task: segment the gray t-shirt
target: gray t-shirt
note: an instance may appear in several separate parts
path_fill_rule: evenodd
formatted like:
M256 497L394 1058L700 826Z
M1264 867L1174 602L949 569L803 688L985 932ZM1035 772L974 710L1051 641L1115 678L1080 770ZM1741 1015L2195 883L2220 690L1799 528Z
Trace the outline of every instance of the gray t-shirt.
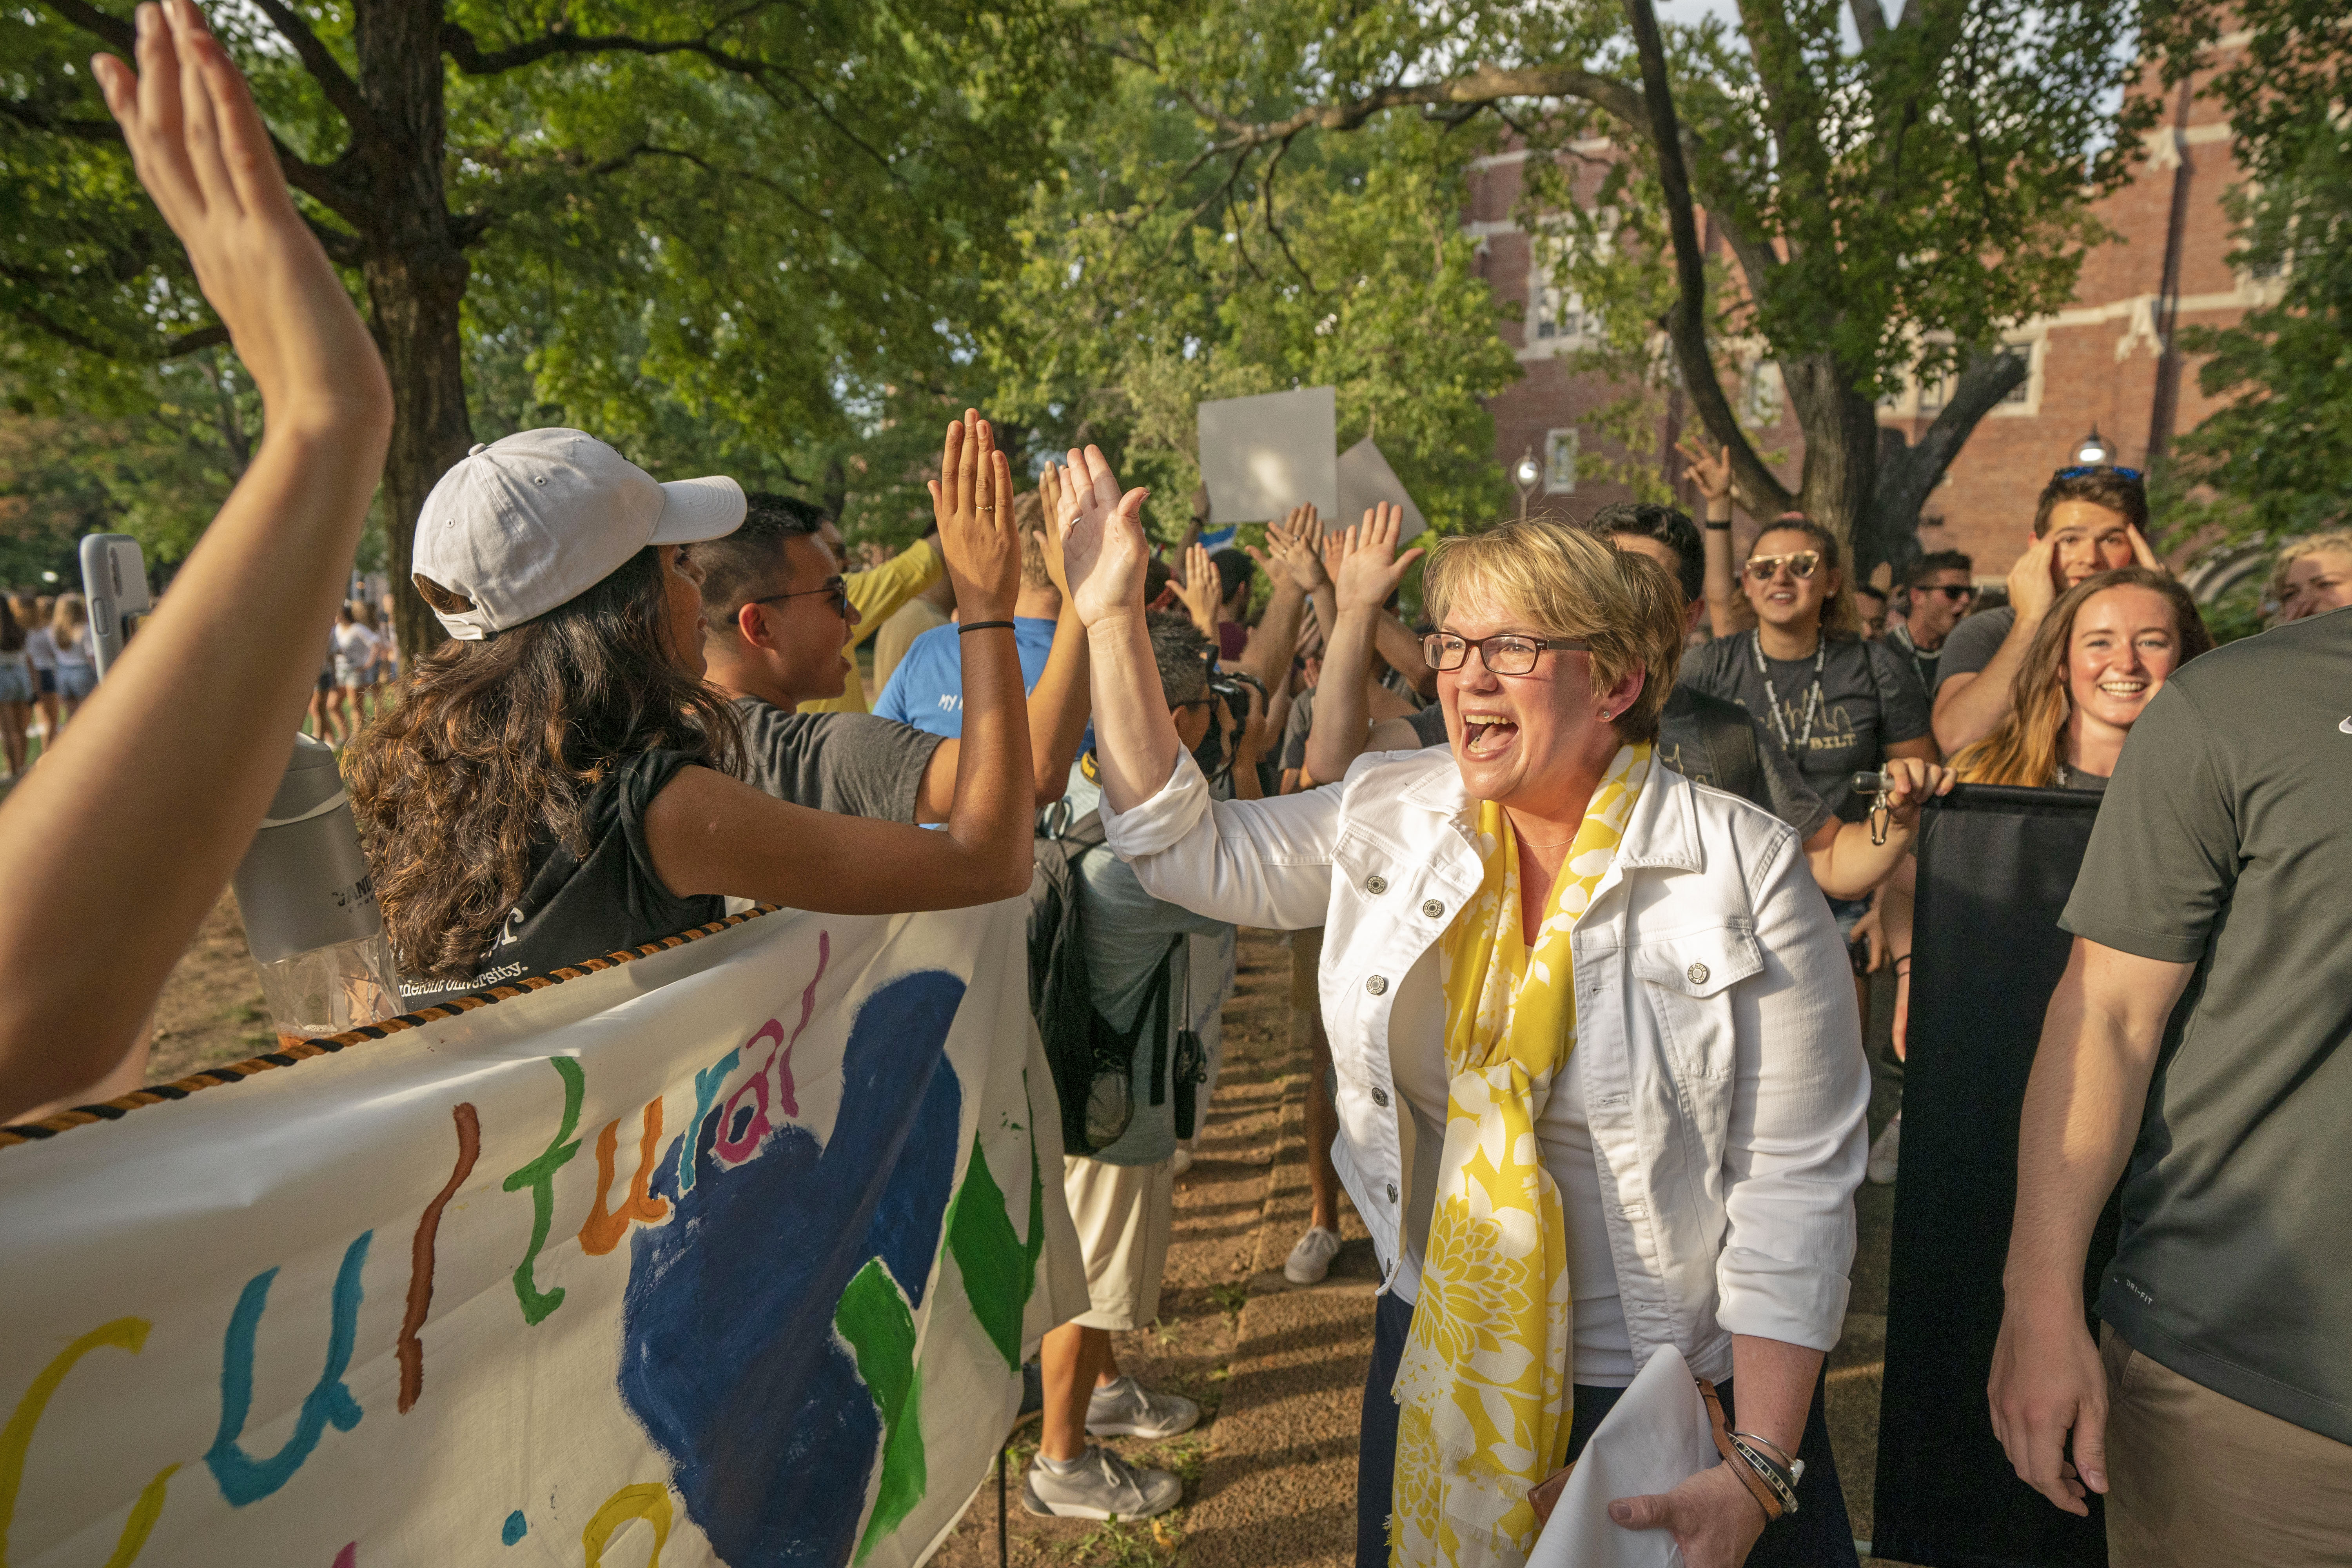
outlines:
M1835 815L1845 820L1863 820L1869 802L1854 798L1851 785L1854 772L1878 770L1890 746L1927 736L1930 731L1928 700L1906 661L1879 642L1831 638L1821 659L1819 700L1812 698L1816 659L1765 659L1759 670L1758 635L1746 633L1714 641L1686 656L1683 679L1702 692L1738 703L1759 718L1776 739L1781 739L1806 782Z
M1946 638L1936 664L1937 687L1956 674L1979 674L1990 663L2016 624L2016 611L2011 605L2000 605L1961 620Z
M893 721L864 714L788 712L755 697L737 697L732 703L744 729L747 782L764 793L808 807L839 814L908 823L915 821L922 776L942 738Z
M1284 771L1298 771L1305 766L1305 752L1311 729L1315 689L1308 689L1295 695L1287 716L1279 761Z
M2352 1443L2352 1271L2344 1265L2352 1191L2352 611L2340 611L2264 633L2200 658L2173 675L2134 727L2105 798L2062 927L2084 938L2147 958L2197 967L2166 1031L2123 1189L2121 1244L2104 1278L2097 1311L2143 1353L2200 1384L2340 1443Z
M1175 1150L1174 1037L1182 1026L1192 979L1188 944L1174 944L1178 935L1230 935L1232 925L1199 915L1146 892L1132 868L1105 847L1087 852L1078 862L1078 895L1082 935L1094 1007L1113 1028L1131 1031L1162 965L1172 960L1165 1040L1153 1041L1147 1028L1138 1037L1130 1068L1131 1119L1124 1134L1089 1157L1116 1165L1150 1165L1171 1158ZM1086 776L1083 760L1071 770L1066 798L1075 821L1100 809L1100 786Z

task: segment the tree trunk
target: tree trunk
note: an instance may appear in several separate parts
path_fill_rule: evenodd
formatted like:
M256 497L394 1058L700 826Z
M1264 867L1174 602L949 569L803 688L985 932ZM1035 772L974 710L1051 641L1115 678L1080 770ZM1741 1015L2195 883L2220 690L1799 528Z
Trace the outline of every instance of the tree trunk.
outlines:
M358 87L375 124L352 127L372 199L362 231L362 271L370 295L373 329L387 369L396 407L385 472L388 565L395 603L394 621L403 658L410 660L443 640L443 633L410 582L415 528L431 486L473 445L465 390L461 310L469 268L445 190L446 116L441 0L359 0L354 12Z
M459 314L468 269L463 255L453 252L422 265L406 256L371 259L363 268L370 294L372 323L391 381L395 410L383 480L387 511L387 570L394 596L394 621L404 662L439 644L445 635L410 581L415 530L425 499L440 476L466 455L473 442L467 405Z

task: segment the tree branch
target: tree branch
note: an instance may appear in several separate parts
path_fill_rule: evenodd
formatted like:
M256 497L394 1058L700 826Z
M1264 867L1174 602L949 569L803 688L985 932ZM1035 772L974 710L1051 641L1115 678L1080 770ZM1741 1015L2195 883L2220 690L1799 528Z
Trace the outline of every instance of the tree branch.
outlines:
M1578 98L1590 101L1636 130L1644 123L1640 93L1621 80L1575 67L1550 65L1514 68L1483 64L1465 75L1430 82L1393 84L1357 98L1307 107L1281 121L1249 122L1192 100L1194 108L1226 135L1218 151L1238 152L1287 140L1307 130L1354 130L1382 110L1401 107L1484 106L1512 98Z
M168 360L204 349L229 344L231 340L228 331L224 325L215 324L179 334L166 342L156 356L158 360Z
M1644 120L1656 160L1661 190L1667 208L1677 279L1677 299L1669 317L1669 333L1688 394L1709 435L1730 450L1736 489L1751 515L1771 515L1788 508L1790 494L1758 455L1723 394L1706 343L1705 258L1699 244L1689 183L1659 31L1651 0L1625 0L1641 63Z
M1862 47L1865 51L1874 45L1886 27L1885 15L1879 0L1850 0L1850 9Z
M336 168L317 165L299 157L272 132L271 147L290 186L320 202L348 221L358 222L353 214L366 212L368 205L353 187L347 184ZM81 0L42 0L56 14L127 56L135 54L135 36L130 24ZM60 132L95 142L99 138L80 129L95 122L73 122L76 128ZM120 145L121 134L116 129L110 139Z
M868 157L895 182L905 183L891 159L846 124L823 98L792 73L772 62L743 57L710 43L711 32L763 6L753 5L720 20L711 30L696 38L668 40L643 39L627 35L584 36L551 30L522 44L485 52L469 30L455 23L444 22L441 34L442 49L466 75L494 75L554 57L585 57L615 52L647 57L688 54L766 87L772 79L782 80L824 120Z
M332 53L300 15L279 0L252 0L291 46L309 74L316 80L329 103L342 116L355 139L369 142L384 141L381 126L362 92Z

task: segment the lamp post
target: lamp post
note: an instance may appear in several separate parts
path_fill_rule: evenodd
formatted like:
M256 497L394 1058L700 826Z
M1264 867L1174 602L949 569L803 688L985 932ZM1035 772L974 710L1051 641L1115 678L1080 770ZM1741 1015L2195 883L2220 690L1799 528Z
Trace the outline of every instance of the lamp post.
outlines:
M1532 494L1542 479L1542 468L1529 446L1513 469L1513 474L1520 493L1519 517L1523 521L1527 519Z
M2088 435L2079 443L2074 454L2077 464L2087 467L2095 467L2106 462L2111 454L2095 422Z

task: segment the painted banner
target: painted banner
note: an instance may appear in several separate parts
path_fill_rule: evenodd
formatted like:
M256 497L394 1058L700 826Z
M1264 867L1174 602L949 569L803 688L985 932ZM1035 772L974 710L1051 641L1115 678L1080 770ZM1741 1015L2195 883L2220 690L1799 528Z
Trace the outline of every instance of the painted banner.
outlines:
M857 920L786 912L736 919L530 990L493 993L50 1121L51 1135L0 1142L0 1566L521 1564L914 1565L938 1545L985 1476L1019 1405L1021 1363L1045 1331L1087 1306L1066 1204L1053 1089L1026 1007L1024 901L951 913Z

